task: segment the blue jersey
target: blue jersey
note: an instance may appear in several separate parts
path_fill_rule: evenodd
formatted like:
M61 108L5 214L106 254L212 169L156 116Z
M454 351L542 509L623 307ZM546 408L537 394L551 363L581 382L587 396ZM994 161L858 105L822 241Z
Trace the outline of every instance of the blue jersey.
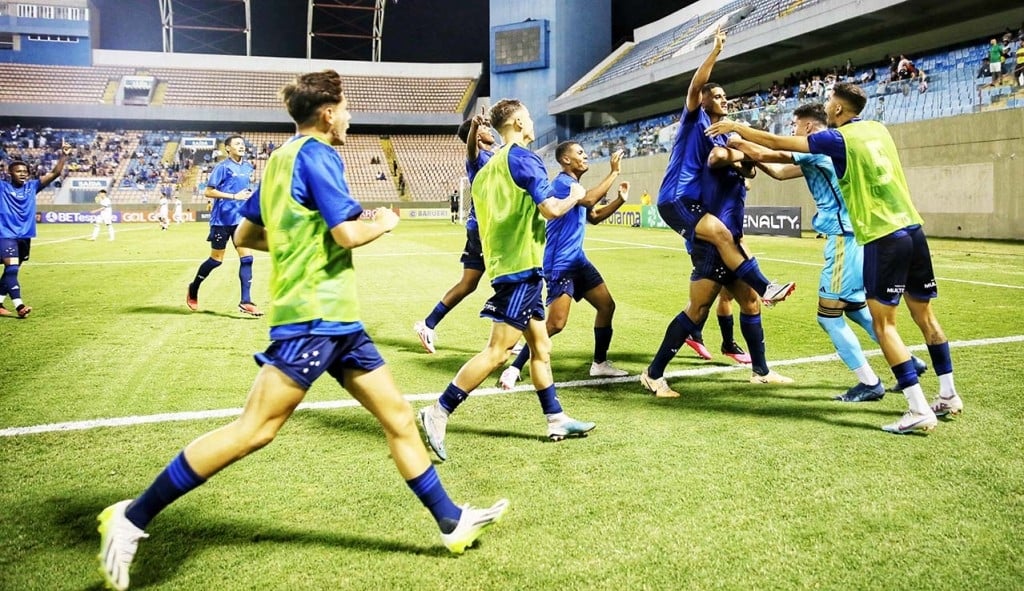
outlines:
M587 209L581 205L577 205L565 215L546 221L546 239L543 266L545 275L549 276L554 272L571 269L577 260L584 259L583 246ZM569 196L572 186L578 182L574 177L561 171L551 183L554 198L564 199Z
M467 159L466 164L467 175L471 184L477 173L490 159L493 155L493 152L486 150L478 150L477 158L474 162ZM466 222L467 229L472 230L478 230L478 224L472 198L472 191L469 192L470 208Z
M300 147L291 168L290 186L287 195L302 207L319 213L329 229L347 221L358 219L363 211L361 205L352 197L346 181L344 164L336 150L322 141L310 140ZM307 335L336 335L347 334L364 329L361 322L335 322L316 320L317 321L271 326L270 339L277 340ZM255 224L266 227L261 212L261 185L248 200L239 202L242 206L239 214ZM270 220L270 224L279 226L289 220ZM272 270L272 281L276 276L277 270ZM294 136L287 144L303 136ZM283 194L272 198L286 198ZM329 235L324 240L334 240Z
M712 140L703 133L711 124L709 117L702 107L694 111L688 111L684 109L675 140L669 156L669 162L658 195L657 204L665 203L681 199L700 200L701 173L707 168L707 160L713 145Z
M36 236L36 195L40 189L40 181L36 179L29 179L20 187L14 187L9 181L0 181L0 238L17 239L32 238Z
M853 231L846 205L839 187L839 182L830 158L821 154L793 153L794 162L799 165L816 205L816 211L812 220L812 226L816 232L827 235L851 234Z
M207 185L221 192L232 194L251 188L253 180L254 169L253 165L246 161L236 162L228 157L216 166L210 176ZM244 201L218 198L214 200L209 224L217 226L235 226L242 220L241 209Z

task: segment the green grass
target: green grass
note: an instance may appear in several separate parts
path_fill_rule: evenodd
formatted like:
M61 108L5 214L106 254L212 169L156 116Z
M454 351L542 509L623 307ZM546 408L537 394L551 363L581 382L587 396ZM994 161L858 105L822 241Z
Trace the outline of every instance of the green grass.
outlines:
M437 469L457 502L489 503L503 495L513 502L508 516L464 556L451 558L439 543L434 524L397 475L375 420L359 408L298 411L273 444L172 505L151 524L133 569L133 588L162 589L841 589L1020 589L1024 532L1024 406L1018 368L1024 341L954 347L953 356L967 412L927 436L891 436L878 429L906 409L902 396L890 394L880 403L844 405L829 400L854 382L841 361L780 363L833 352L815 320L817 274L823 243L817 239L749 238L769 276L800 283L792 299L763 314L770 359L798 382L792 387L754 387L743 370L669 379L683 398L658 401L635 383L562 387L558 394L570 414L599 424L589 438L550 444L532 393L473 397L452 417L447 441L451 459ZM206 255L205 225L193 224L160 232L152 226L121 226L116 243L83 241L87 226L43 225L21 277L26 301L36 308L29 319L0 321L0 429L74 421L240 407L256 370L250 354L266 346L266 322L237 314L237 259L232 254L203 286L199 314L184 308L184 287ZM106 504L138 494L185 444L228 419L213 418L0 437L0 589L97 589L95 516ZM490 289L483 286L438 326L438 355L425 355L411 329L461 273L462 230L445 223L409 223L356 253L363 318L405 393L435 395L487 340L489 324L477 314ZM635 375L649 362L669 320L684 304L690 267L675 235L662 231L599 227L588 229L588 252L618 302L611 359ZM1019 312L1024 244L931 240L942 297L934 305L952 342L1024 335ZM585 380L591 354L593 310L575 305L566 331L554 338L553 368L557 381ZM684 348L669 369L676 372L727 365L723 357L703 363ZM309 391L308 402L349 398L326 378ZM256 262L254 297L266 302L267 259ZM909 345L921 340L904 310L900 329ZM888 383L893 379L879 355L870 362ZM719 341L713 320L705 335L714 352ZM929 397L938 387L931 371L922 380Z

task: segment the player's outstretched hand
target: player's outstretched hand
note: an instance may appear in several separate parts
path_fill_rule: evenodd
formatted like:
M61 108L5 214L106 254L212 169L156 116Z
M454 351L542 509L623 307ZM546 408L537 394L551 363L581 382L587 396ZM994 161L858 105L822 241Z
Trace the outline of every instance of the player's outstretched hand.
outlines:
M620 149L615 151L610 158L610 166L611 170L615 172L619 172L621 168L621 161L624 154L624 150Z
M736 131L740 126L734 121L722 118L718 121L707 128L705 135L709 137L712 137Z
M398 225L400 218L392 209L385 207L378 207L373 212L373 216L374 222L382 226L385 232L389 232Z
M628 200L630 185L628 181L620 182L618 190L618 195L624 202Z
M61 153L65 156L70 155L72 150L72 146L63 138L61 148Z
M718 25L715 33L714 40L714 51L720 52L724 47L725 42L726 38L726 33L722 29L721 25Z

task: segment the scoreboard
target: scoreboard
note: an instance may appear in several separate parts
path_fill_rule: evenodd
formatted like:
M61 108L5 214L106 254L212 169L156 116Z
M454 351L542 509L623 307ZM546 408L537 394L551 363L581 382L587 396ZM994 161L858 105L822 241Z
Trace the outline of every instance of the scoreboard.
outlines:
M492 55L491 71L496 73L545 68L549 66L549 33L548 20L544 19L537 20L529 19L523 22L491 27Z

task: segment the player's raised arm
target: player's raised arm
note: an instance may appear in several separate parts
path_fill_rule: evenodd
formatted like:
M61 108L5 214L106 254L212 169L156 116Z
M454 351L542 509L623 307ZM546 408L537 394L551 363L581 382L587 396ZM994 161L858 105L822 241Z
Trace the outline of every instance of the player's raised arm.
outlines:
M711 52L694 74L687 91L686 108L688 112L695 111L700 105L702 88L710 79L711 72L716 61L724 46L726 35L719 25L715 33L713 45Z
M613 201L602 207L588 210L587 219L588 223L595 225L605 220L617 211L628 200L629 188L630 186L628 181L624 181L619 184L617 196Z
M58 178L63 172L66 165L67 159L70 154L72 149L71 145L66 142L66 140L62 140L59 158L52 170L40 177L39 181L40 185L40 189L44 188Z
M614 181L620 173L621 169L621 162L624 154L623 150L617 150L611 155L610 162L610 170L608 174L598 185L586 191L584 198L580 200L580 205L590 208L596 204L608 193Z

